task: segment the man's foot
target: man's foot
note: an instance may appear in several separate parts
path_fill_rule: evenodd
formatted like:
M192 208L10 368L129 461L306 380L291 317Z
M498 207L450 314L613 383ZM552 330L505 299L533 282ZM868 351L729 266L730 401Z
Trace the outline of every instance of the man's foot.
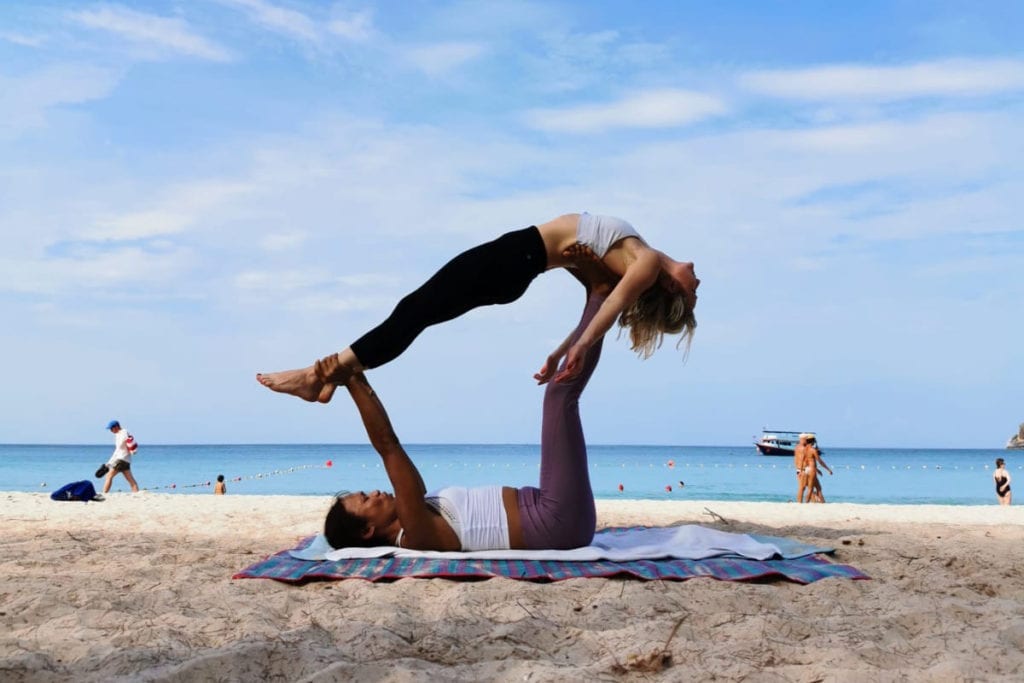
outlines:
M332 384L326 384L317 377L313 365L307 368L269 373L258 373L256 377L259 383L275 392L284 393L296 396L306 401L326 403L330 401L336 387Z

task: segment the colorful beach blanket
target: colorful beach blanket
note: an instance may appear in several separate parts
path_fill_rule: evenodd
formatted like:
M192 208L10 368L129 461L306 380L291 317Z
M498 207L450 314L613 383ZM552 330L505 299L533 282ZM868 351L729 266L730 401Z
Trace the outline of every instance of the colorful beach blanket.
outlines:
M485 579L495 577L539 581L558 581L573 578L624 576L647 580L659 579L678 580L700 577L731 581L744 581L768 578L781 578L804 584L825 578L868 579L867 575L848 565L834 564L822 556L834 550L805 544L786 538L750 535L753 543L771 545L776 551L770 559L752 559L728 551L697 559L684 559L669 557L638 559L540 559L472 557L462 553L432 553L446 557L432 557L427 554L375 557L351 557L336 559L300 559L300 557L323 555L317 544L323 541L314 536L303 539L296 548L283 550L235 574L233 578L268 578L291 583L352 578L377 581L411 578ZM624 539L635 536L643 527L601 529L595 536L595 547L609 546L621 550Z

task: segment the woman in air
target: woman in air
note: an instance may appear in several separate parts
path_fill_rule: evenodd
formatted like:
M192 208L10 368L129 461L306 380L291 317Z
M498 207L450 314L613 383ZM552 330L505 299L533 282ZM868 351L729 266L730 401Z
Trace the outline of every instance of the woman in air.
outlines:
M361 372L346 379L346 386L359 411L373 447L378 451L394 491L394 495L378 491L350 493L336 498L326 517L324 535L332 547L371 546L395 546L419 550L464 551L495 549L567 549L589 545L596 527L596 510L589 477L586 448L578 407L579 398L598 362L603 338L598 337L582 352L577 373L561 382L548 382L551 373L539 372L534 378L545 387L541 436L541 462L539 487L445 487L428 494L421 475L399 442L381 401ZM575 345L602 309L610 284L606 289L588 288L587 302L580 322L567 341Z
M383 365L400 355L426 327L448 321L480 306L509 303L521 297L535 277L549 268L574 268L589 258L598 259L618 281L584 330L571 341L568 337L547 359L539 374L560 383L579 375L586 351L605 335L616 320L629 331L632 349L645 359L659 347L665 334L681 334L677 347L685 341L688 349L696 324L694 313L699 283L692 262L679 262L650 247L629 223L615 217L583 214L567 214L543 224L507 233L497 239L471 249L452 259L422 286L402 299L385 321L339 353L333 353L302 369L256 374L259 382L274 391L294 395L308 401L329 402L337 385L343 385L354 374ZM565 357L565 368L554 376L558 361Z

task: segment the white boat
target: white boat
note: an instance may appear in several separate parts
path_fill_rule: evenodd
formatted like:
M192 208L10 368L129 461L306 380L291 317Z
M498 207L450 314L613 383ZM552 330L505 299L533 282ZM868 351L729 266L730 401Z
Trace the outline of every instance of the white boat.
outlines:
M761 455L784 456L793 456L801 434L806 434L814 437L814 432L805 432L785 430L776 430L764 428L761 437L753 443Z

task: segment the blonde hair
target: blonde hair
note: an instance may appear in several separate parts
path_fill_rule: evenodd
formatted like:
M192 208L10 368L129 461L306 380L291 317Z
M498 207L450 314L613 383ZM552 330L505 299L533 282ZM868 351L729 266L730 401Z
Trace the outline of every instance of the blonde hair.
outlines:
M665 334L682 334L676 346L678 348L685 342L684 360L688 355L697 324L692 307L688 306L683 292L673 293L656 284L649 288L630 306L621 313L618 322L620 328L628 328L632 349L643 359L649 358L661 345Z

